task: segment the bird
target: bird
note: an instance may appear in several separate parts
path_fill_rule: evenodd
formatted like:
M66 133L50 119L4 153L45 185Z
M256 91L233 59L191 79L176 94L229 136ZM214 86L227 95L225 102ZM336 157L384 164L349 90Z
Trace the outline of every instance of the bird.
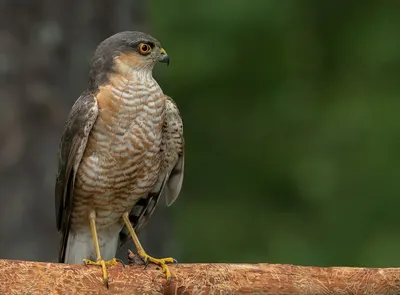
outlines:
M180 193L182 187L184 171L184 143L182 119L177 105L172 98L164 94L161 88L154 78L152 72L155 65L160 62L169 65L170 58L157 39L145 33L136 31L125 31L114 34L100 43L95 51L91 62L87 87L73 105L66 122L59 145L57 171L55 185L55 208L57 228L61 237L61 241L58 260L60 263L93 265L101 266L104 284L109 288L109 279L107 267L119 263L115 257L117 250L132 238L138 254L146 264L153 263L161 267L169 284L173 277L166 263L177 262L172 257L162 258L154 258L146 253L137 236L139 231L144 227L156 208L160 199L165 198L168 207L172 205Z

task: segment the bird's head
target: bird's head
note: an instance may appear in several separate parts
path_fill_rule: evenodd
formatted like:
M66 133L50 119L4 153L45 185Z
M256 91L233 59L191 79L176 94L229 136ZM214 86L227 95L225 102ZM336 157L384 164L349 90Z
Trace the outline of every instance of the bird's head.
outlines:
M101 42L97 48L93 57L91 67L90 80L96 80L97 85L102 83L102 79L104 80L110 72L118 72L122 71L127 73L136 71L143 72L151 72L155 64L159 62L169 64L169 57L165 50L162 47L159 41L150 35L136 31L126 31L115 34Z

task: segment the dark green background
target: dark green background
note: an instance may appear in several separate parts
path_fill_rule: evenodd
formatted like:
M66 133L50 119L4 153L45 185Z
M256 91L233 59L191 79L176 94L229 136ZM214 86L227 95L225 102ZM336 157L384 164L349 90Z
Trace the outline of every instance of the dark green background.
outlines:
M391 266L400 265L400 223L399 218L400 196L400 119L400 3L371 1L213 1L189 2L183 1L152 3L150 12L153 31L171 56L171 67L167 70L158 68L163 89L178 101L184 119L187 145L186 175L182 196L172 208L178 239L183 245L182 261L257 261L319 265L348 265Z

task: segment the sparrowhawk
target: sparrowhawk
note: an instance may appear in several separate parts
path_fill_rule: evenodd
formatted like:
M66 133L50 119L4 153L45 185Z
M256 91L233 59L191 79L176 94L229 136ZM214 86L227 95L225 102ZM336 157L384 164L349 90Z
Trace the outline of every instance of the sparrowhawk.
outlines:
M127 241L132 238L140 256L146 263L151 262L161 266L169 283L171 275L166 263L173 262L172 258L155 259L145 252L137 237L137 233L146 223L154 211L160 198L165 198L168 206L172 204L179 195L182 186L184 167L184 142L182 121L177 106L171 98L165 95L151 73L156 62L169 63L169 57L158 40L144 33L130 31L115 34L102 42L97 48L91 63L88 86L72 107L60 142L58 158L58 170L55 189L55 196L57 227L62 237L58 262L76 264L82 263L98 265L102 267L104 282L108 288L108 278L106 266L116 264L115 256L118 249Z

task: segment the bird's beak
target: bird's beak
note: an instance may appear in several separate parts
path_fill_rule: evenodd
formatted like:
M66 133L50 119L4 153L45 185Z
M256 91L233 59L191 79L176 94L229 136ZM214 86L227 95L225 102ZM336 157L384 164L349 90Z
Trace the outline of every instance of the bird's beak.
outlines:
M168 66L169 64L170 59L169 57L165 50L162 47L161 51L161 55L159 59L159 62L163 63L167 63Z

